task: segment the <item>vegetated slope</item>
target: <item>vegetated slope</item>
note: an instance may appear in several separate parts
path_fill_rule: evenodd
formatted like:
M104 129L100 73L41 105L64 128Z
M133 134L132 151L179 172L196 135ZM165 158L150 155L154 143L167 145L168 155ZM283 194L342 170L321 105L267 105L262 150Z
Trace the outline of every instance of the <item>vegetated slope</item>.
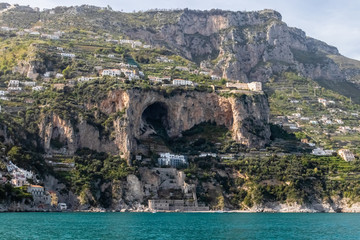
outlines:
M160 176L151 170L157 165L156 152L150 152L143 161L133 161L131 168L125 159L113 155L113 145L107 143L113 141L117 133L115 128L123 119L125 111L117 104L115 90L157 91L168 99L174 95L190 92L213 92L209 85L214 83L221 91L226 80L255 81L267 82L265 89L270 98L271 113L275 116L288 116L300 112L303 116L321 118L324 113L334 118L342 117L345 123L352 127L358 124L358 118L346 116L351 112L358 112L360 106L352 103L359 97L357 88L360 62L345 58L338 53L337 49L317 40L309 38L301 30L289 27L281 21L280 13L270 10L256 12L204 11L179 10L175 11L153 11L133 13L125 13L89 6L75 7L59 7L39 13L28 7L16 7L0 14L1 24L8 27L24 28L41 27L41 32L65 31L60 40L40 40L40 36L18 36L13 33L1 33L1 87L5 88L10 79L30 80L28 73L37 74L36 81L47 89L39 92L28 90L10 95L10 101L0 101L6 113L1 115L0 122L1 141L5 150L1 155L4 161L10 160L22 167L40 173L43 182L49 190L60 186L58 193L65 202L77 202L73 209L87 209L91 207L103 207L111 209L135 208L162 191L163 196L170 196L168 190L150 188ZM326 157L317 157L306 155L310 148L300 143L299 139L306 139L329 148L354 147L360 139L354 135L335 135L337 125L313 127L307 126L294 134L288 134L278 126L272 128L272 143L261 151L251 150L231 139L231 134L226 127L203 123L183 133L183 137L172 139L161 135L161 130L155 129L158 134L149 142L147 138L144 144L168 149L180 154L192 155L189 166L184 171L186 184L195 184L199 200L208 204L214 209L248 209L271 202L308 204L306 203L329 203L335 211L345 205L335 201L343 199L358 202L359 175L358 162L345 162L336 156ZM99 72L95 67L118 68L118 62L134 64L145 73L145 78L134 81L112 78L93 79L85 83L72 83L80 76L98 76ZM201 86L182 88L153 86L146 77L151 76L190 79ZM39 134L39 127L45 118L49 121L42 131L46 135L46 129L54 128L47 144L54 152L51 161L61 168L49 166L42 155L48 150L43 148ZM126 38L141 41L156 47L148 49L138 49L106 41L110 39L118 40ZM318 103L317 98L327 98L335 101L335 105L342 113L335 113ZM85 131L90 135L86 139L66 138L62 130L71 128L74 136ZM192 73L205 69L225 79L216 81L210 80L210 76ZM64 155L63 150L76 145L94 148L90 149L74 149L74 155ZM58 48L77 54L74 59L60 57ZM48 71L64 74L58 79L53 77L45 82L44 74ZM199 153L208 151L220 154L216 157L199 158ZM55 181L46 180L49 175L55 176L63 185L52 185ZM165 57L174 62L162 63L157 61L157 57ZM325 88L332 89L353 99L346 98ZM187 67L190 71L179 71L176 66ZM13 195L17 190L4 189ZM299 104L293 103L289 104L290 100L297 100ZM65 168L73 163L75 168ZM222 96L232 96L229 92Z
M17 9L9 10L1 15L1 21L11 26L20 26L28 28L35 25L39 25L57 29L68 30L73 28L102 33L119 34L126 38L139 39L150 44L164 46L193 61L203 66L211 68L220 75L229 79L238 80L245 82L254 80L266 82L274 75L278 75L285 71L293 71L318 81L323 86L350 97L359 102L357 94L359 79L359 66L358 61L348 59L340 55L337 49L323 42L309 37L300 29L289 27L283 22L280 14L272 10L266 10L255 12L235 12L218 10L204 11L185 10L163 11L152 11L132 13L124 13L91 6L84 5L79 7L58 7L50 11L39 12ZM342 64L345 62L352 62L351 66ZM338 87L345 86L345 90Z

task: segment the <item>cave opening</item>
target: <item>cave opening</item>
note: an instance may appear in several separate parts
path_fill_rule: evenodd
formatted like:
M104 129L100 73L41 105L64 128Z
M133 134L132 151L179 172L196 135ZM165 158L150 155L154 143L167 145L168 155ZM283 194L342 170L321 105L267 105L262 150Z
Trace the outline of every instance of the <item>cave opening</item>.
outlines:
M144 134L149 135L154 134L166 139L168 138L167 130L169 129L168 120L168 113L167 106L163 103L159 102L155 102L147 107L143 112L142 115L143 125L141 131L144 136Z

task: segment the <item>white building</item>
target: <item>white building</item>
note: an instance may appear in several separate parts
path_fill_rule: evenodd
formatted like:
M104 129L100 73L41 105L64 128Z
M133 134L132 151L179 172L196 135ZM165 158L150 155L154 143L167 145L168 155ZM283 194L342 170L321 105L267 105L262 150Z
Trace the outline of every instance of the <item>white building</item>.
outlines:
M4 96L8 94L8 91L0 90L0 96Z
M318 98L318 102L323 104L327 102L327 100L323 98Z
M161 166L169 166L176 167L185 166L189 163L184 155L176 155L168 153L160 153L160 157L158 159L158 164Z
M35 91L39 91L43 90L43 86L36 86L31 88L33 89L31 90Z
M134 79L139 78L136 74L136 71L134 70L129 69L125 68L121 68L121 72L123 72L126 77L130 79L128 80L130 80Z
M120 41L119 39L119 44L131 44L135 42L136 41L132 40L121 39Z
M219 76L215 75L211 75L211 80L219 80L222 78Z
M16 28L12 28L5 26L4 26L0 28L2 29L0 30L5 31L14 31L18 29Z
M52 73L53 72L48 72L50 71L44 73L44 77L48 78L51 77Z
M40 32L36 31L32 31L28 34L33 35L40 35Z
M139 41L134 41L132 44L132 48L141 47L142 45L143 44Z
M334 152L334 150L325 150L322 148L315 148L317 149L313 149L312 153L313 155L322 156L329 156L333 154Z
M199 74L202 75L208 75L206 76L211 75L211 73L207 71L200 71Z
M58 206L60 210L67 210L67 204L65 203L58 203Z
M53 40L59 40L60 38L60 36L58 35L45 34L41 34L41 37Z
M19 87L20 81L18 80L10 80L8 84L9 87Z
M86 82L97 78L95 77L85 77L83 76L77 79L79 82Z
M189 86L193 85L193 82L188 80L178 79L174 79L173 81L173 85L183 85L181 86L191 85Z
M69 53L59 53L62 57L66 57L75 58L75 54Z
M148 76L149 80L150 81L159 83L163 83L163 81L171 81L171 77L167 77L166 75L166 77L162 77Z
M329 101L323 98L318 98L318 102L322 104L326 107L329 105L334 105L335 103L335 101L329 100Z
M9 101L9 98L7 97L1 96L0 99L5 101Z
M198 156L201 158L208 157L206 156L214 157L214 158L218 155L215 153L202 153Z
M32 87L36 86L36 82L30 81L25 81L20 83L23 84L21 85Z
M101 71L101 75L104 76L120 76L121 74L121 70L119 69L105 69Z
M350 150L346 149L340 149L338 152L339 156L344 160L348 162L350 161L354 161L355 160L355 156L354 155Z
M308 117L301 117L300 120L303 121L309 121L311 119Z
M8 87L8 91L22 91L22 88L20 87Z
M55 78L60 79L58 78L63 78L65 76L63 74L59 73L58 72L55 76Z

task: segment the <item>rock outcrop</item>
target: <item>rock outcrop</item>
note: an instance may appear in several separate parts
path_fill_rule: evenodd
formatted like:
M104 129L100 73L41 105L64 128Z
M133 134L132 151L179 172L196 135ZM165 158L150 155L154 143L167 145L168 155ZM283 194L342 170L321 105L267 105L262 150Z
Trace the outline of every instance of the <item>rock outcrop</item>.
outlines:
M249 147L261 148L269 142L270 132L268 123L269 109L267 98L264 94L252 93L242 95L238 97L223 97L216 93L179 90L169 94L164 91L132 89L133 90L118 90L110 92L107 98L100 103L98 107L103 113L108 115L119 112L124 112L123 116L115 118L113 122L114 130L112 140L102 135L96 127L90 125L79 117L77 123L73 123L69 120L64 120L58 115L54 113L43 116L39 126L40 134L45 151L49 153L59 153L73 154L77 149L86 147L100 152L102 151L114 154L120 154L127 157L138 152L138 140L147 137L148 126L147 118L158 117L162 122L169 137L176 137L181 136L182 132L190 129L196 125L205 122L213 122L217 124L226 126L232 133L233 139Z
M233 132L233 139L249 147L262 147L269 141L270 133L268 122L269 109L266 96L261 94L248 95L244 95L240 98L232 97L226 98L214 93L187 91L167 95L166 93L155 91L134 90L119 90L111 93L109 97L112 101L105 100L101 105L104 111L115 110L125 110L125 116L115 120L115 141L120 151L128 155L131 153L136 153L138 145L136 140L145 137L147 123L144 114L147 109L154 108L147 114L156 114L163 111L162 121L169 137L180 137L182 132L190 129L196 125L205 122L214 122L219 125L223 125Z
M305 32L296 28L288 27L282 20L280 13L272 10L266 10L254 12L235 12L215 10L209 11L200 11L184 10L175 22L158 26L153 32L135 29L125 32L135 39L142 39L153 44L168 46L187 58L198 63L205 62L218 74L228 79L246 82L255 80L266 82L272 76L286 70L298 71L301 75L315 79L345 80L345 75L334 61L326 55L340 55L335 47L330 46L323 42L306 36Z
M83 148L87 148L101 152L107 152L113 154L117 154L117 147L113 142L105 138L101 137L98 129L82 120L74 124L69 120L65 120L55 113L53 113L42 116L42 120L39 125L39 133L45 151L49 154L58 154L73 155L77 149Z

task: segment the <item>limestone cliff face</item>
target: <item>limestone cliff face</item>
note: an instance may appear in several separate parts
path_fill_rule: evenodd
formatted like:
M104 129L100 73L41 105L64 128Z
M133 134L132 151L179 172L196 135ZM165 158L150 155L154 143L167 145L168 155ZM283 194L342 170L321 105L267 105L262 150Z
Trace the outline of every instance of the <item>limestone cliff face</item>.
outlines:
M101 152L108 152L114 154L118 153L116 145L112 142L108 140L101 137L99 133L99 130L83 121L81 121L74 125L68 120L64 120L58 115L54 113L51 113L46 116L42 116L42 120L39 125L39 134L43 144L44 149L48 154L55 153L66 154L71 155L75 153L77 149L82 148L87 148L95 150Z
M147 117L157 116L161 118L169 137L178 137L183 132L203 122L213 122L217 124L226 126L233 133L233 139L249 147L260 148L269 142L270 132L268 124L269 108L266 96L262 94L251 94L238 97L223 97L215 93L191 91L175 92L170 94L157 90L147 90L134 89L130 90L118 90L110 92L105 100L99 103L99 108L103 113L108 114L123 112L122 116L116 117L113 121L114 131L111 139L101 135L98 129L79 118L77 123L71 123L70 120L65 120L55 113L43 116L39 127L44 149L48 153L73 154L77 149L86 147L101 152L103 151L128 157L132 154L136 154L138 150L138 140L146 138L149 130L147 121ZM152 112L146 109L153 109ZM158 116L159 112L163 115Z
M303 75L314 79L345 80L345 74L334 61L326 55L340 55L335 47L330 46L325 43L309 37L300 29L289 27L283 22L280 14L272 10L266 10L254 12L233 12L216 10L208 11L197 11L185 10L174 23L163 24L152 31L147 31L136 29L126 31L132 38L141 39L149 43L168 46L187 58L196 62L201 62L213 69L215 73L228 79L246 82L255 80L266 82L272 75L280 73L285 70L297 71Z
M16 65L13 69L13 72L17 72L24 75L29 78L33 79L34 80L38 77L40 72L45 72L46 67L43 62L39 61L20 61L17 66Z
M148 11L140 13L127 13L112 11L105 11L93 6L84 5L72 7L58 7L53 11L57 12L49 17L49 10L38 13L34 11L26 14L33 15L35 19L42 19L43 26L53 26L53 28L67 30L69 25L83 29L94 31L105 31L112 34L116 33L154 45L167 48L193 61L207 66L217 74L229 79L244 81L266 81L275 74L285 71L296 71L305 76L315 79L342 81L348 79L347 72L335 61L329 55L341 56L336 48L318 40L308 37L302 30L288 26L282 20L280 13L269 9L260 11L248 12L237 12L217 10L203 11L186 10L164 11ZM0 20L21 28L28 28L39 20L32 22L25 21L21 16L8 18L18 11L14 9L11 14L0 14ZM44 71L42 67L38 66L30 70L30 75ZM49 68L48 63L44 61L43 65Z
M268 122L269 109L266 96L260 94L250 95L244 95L240 98L229 97L231 98L222 97L215 93L188 91L181 93L176 93L169 96L158 91L146 91L134 89L126 91L119 90L110 94L112 101L106 100L100 104L103 111L113 111L126 109L124 117L115 120L115 142L119 150L126 155L132 153L136 153L138 145L137 140L147 136L144 130L147 124L144 116L144 112L153 105L158 105L165 109L164 120L167 133L170 137L175 137L180 136L182 132L187 130L200 123L209 121L217 124L226 126L233 134L233 138L239 142L251 147L262 147L269 141L270 133Z

